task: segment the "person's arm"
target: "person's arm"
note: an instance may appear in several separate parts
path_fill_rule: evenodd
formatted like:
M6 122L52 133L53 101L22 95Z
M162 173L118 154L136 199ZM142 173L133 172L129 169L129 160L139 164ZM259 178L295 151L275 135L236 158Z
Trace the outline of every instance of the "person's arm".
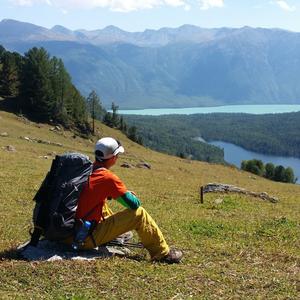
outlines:
M133 209L137 209L141 204L141 202L140 201L136 195L129 191L128 191L123 195L121 196L116 199L120 204L127 208Z
M111 172L109 172L110 179L107 184L110 184L110 189L109 187L110 192L110 196L114 199L115 199L122 205L127 208L132 209L137 209L141 204L140 200L137 197L134 192L129 191L124 184L116 175Z

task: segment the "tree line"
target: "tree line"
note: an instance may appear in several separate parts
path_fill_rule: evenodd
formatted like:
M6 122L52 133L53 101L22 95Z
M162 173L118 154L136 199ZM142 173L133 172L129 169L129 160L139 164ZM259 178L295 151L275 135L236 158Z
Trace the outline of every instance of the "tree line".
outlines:
M90 128L88 121L88 114L84 97L80 93L72 83L71 78L64 66L62 60L55 57L51 57L44 48L32 48L22 56L15 52L10 52L1 47L0 50L0 94L5 97L9 97L15 109L19 112L39 122L49 122L58 123L67 128L75 127L85 132L89 132Z
M31 49L23 56L16 52L10 52L0 45L0 95L8 99L12 108L16 111L23 114L36 121L43 122L60 124L67 128L76 128L85 134L95 133L95 120L99 120L108 126L119 129L135 142L142 144L142 140L137 134L136 126L128 126L122 117L117 114L118 106L112 103L112 112L109 112L103 107L99 97L93 90L86 100L72 83L71 77L65 68L63 61L55 56L51 57L45 49L35 47ZM88 117L92 117L92 126L88 121Z
M177 115L155 116L126 116L126 120L129 124L133 124L138 127L142 136L147 136L148 132L155 125L157 131L152 133L158 138L163 133L168 133L171 135L177 132L188 138L201 137L206 141L222 141L235 144L252 151L265 154L300 158L300 111L293 113L287 113L260 115L219 113L209 114ZM176 139L176 134L173 138Z
M95 124L95 119L100 121L109 127L113 128L118 129L124 133L127 137L133 141L142 145L143 143L142 137L138 135L136 126L128 126L123 117L118 114L119 107L113 102L111 106L111 111L108 111L103 107L99 97L95 91L92 91L87 98L87 102L86 100L88 110L92 119L92 132L94 132Z
M177 156L181 158L185 158L204 161L214 163L225 163L224 158L224 151L218 147L197 140L194 138L198 136L196 127L192 126L190 128L186 127L184 122L180 123L177 123L177 119L167 116L151 117L153 116L135 116L123 115L127 123L137 128L137 134L142 137L144 145L154 150Z
M242 161L241 165L241 169L266 178L275 181L289 183L294 183L298 180L295 177L293 169L290 167L285 168L281 165L276 166L272 163L268 163L264 164L261 160L253 159L251 160L246 160Z

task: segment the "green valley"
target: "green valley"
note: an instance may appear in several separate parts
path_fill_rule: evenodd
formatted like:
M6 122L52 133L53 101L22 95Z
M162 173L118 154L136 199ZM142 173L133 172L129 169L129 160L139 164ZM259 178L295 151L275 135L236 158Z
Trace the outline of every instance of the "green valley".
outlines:
M144 144L157 150L175 154L181 149L180 141L182 137L190 141L191 149L194 145L193 138L200 137L206 141L224 141L238 145L246 149L261 153L267 154L296 157L300 158L300 112L295 113L274 114L262 115L238 114L204 114L184 115L146 116L125 115L124 117L129 124L138 127L138 132L144 139ZM183 152L188 155L193 153ZM200 159L196 155L195 159ZM168 135L168 139L164 138Z

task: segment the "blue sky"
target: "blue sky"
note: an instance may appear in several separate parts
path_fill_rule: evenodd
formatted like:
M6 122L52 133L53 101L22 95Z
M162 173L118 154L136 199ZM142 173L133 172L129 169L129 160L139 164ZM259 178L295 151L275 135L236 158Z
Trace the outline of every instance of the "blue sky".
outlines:
M177 27L184 24L191 24L207 28L218 27L239 27L246 26L272 28L281 28L300 32L300 0L0 0L0 19L14 19L31 23L49 28L57 24L62 25L70 29L100 29L112 24L128 31L142 31L146 29L157 29L163 27Z

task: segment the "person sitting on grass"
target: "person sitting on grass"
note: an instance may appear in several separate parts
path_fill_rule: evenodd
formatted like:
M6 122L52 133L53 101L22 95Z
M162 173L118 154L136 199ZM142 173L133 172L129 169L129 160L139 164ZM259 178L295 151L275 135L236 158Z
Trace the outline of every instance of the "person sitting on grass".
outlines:
M119 236L131 230L136 230L140 240L143 245L148 251L153 261L169 263L180 263L182 256L181 250L170 249L159 227L145 209L141 206L141 202L135 194L127 189L125 184L109 169L116 164L119 154L124 153L124 148L118 141L111 137L104 137L97 141L95 148L95 153L94 170L89 179L88 183L84 187L80 197L76 214L76 219L82 219L92 221L96 224L92 232L86 239L82 249L91 249L97 246L105 244L115 239ZM116 213L110 213L104 217L103 207L105 207L106 200L111 198L115 199L125 207L126 209Z

